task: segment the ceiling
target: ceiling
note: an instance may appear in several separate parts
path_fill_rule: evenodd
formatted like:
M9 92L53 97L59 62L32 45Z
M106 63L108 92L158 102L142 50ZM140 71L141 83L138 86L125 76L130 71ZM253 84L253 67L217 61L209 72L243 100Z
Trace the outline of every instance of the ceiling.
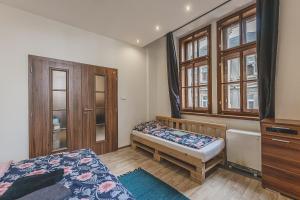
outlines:
M30 12L34 14L38 15L58 21L92 32L106 36L132 44L137 45L142 47L161 37L170 31L180 26L226 1L227 0L0 0L1 3ZM190 11L185 10L187 5L191 7ZM157 26L161 27L159 31L154 28ZM139 43L136 42L138 38Z

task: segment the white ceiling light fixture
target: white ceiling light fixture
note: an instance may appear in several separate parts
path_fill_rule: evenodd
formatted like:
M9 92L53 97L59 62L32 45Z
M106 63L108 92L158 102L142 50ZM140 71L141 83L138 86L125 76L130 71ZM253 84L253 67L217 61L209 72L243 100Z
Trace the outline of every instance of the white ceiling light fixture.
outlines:
M156 25L155 28L156 31L159 31L160 30L160 26L158 25Z
M139 38L138 40L137 38L136 43L139 44L140 42Z
M191 9L191 6L190 5L186 5L185 8L185 9L188 13Z

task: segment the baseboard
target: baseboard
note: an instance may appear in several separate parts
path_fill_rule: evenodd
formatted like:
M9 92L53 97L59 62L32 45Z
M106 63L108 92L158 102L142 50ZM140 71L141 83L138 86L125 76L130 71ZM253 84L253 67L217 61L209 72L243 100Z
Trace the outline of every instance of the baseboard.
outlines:
M118 150L130 147L132 145L127 145L125 146L119 147Z

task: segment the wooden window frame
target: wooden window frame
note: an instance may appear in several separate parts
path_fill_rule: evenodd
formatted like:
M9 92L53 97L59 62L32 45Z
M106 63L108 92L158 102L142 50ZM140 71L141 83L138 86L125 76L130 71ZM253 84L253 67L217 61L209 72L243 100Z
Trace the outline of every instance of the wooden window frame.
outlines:
M179 39L179 47L180 51L179 56L179 68L180 86L181 112L205 113L212 113L212 95L211 72L211 25L209 25L196 31L186 36ZM194 98L195 90L202 87L207 87L208 93L207 108L195 107L196 98ZM195 85L195 68L203 65L200 64L207 65L208 70L207 73L207 83L205 84L198 83L198 85ZM194 55L195 53L195 42L204 37L207 37L207 55L199 57ZM192 75L192 86L188 86L187 80L187 72L185 72L185 79L183 84L182 75L182 70L186 70L188 68L193 68ZM188 88L193 88L193 107L189 108L183 104L187 104L187 94ZM191 42L192 42L192 52L193 58L189 60L186 59L188 51L187 52L188 45L185 44ZM185 93L183 97L183 89L185 89ZM199 94L197 100L199 103ZM183 57L185 58L183 61ZM183 49L184 46L184 51ZM198 50L197 53L198 55ZM201 65L196 65L199 64Z
M245 38L246 30L244 25L246 20L256 16L256 4L253 4L233 14L222 19L217 22L217 61L218 65L217 72L217 85L218 107L218 114L223 115L234 115L243 116L258 117L259 113L259 109L253 109L251 110L247 109L247 105L245 100L246 96L244 85L250 82L257 82L257 78L253 80L247 80L244 75L245 65L245 52L253 50L257 51L256 50L256 41L251 42L247 43L244 42ZM223 68L225 65L225 58L235 54L239 54L240 66L240 79L236 82L240 84L240 109L224 109L225 105L225 95L223 95L223 86L232 82L223 83ZM223 30L229 26L238 22L240 28L239 32L240 38L239 44L238 46L222 50L224 43L222 36L223 36Z

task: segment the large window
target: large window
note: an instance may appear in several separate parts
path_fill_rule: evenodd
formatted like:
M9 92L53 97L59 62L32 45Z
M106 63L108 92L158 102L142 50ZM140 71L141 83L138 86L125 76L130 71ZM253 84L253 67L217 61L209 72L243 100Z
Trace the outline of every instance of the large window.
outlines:
M218 100L219 104L218 109L219 113L223 114L246 115L258 115L258 90L257 77L256 54L256 9L255 4L249 7L221 20L217 23L218 61Z
M180 69L181 101L181 105L182 111L197 112L202 112L211 113L211 72L210 65L211 61L210 52L211 28L210 25L193 33L185 37L180 39Z

